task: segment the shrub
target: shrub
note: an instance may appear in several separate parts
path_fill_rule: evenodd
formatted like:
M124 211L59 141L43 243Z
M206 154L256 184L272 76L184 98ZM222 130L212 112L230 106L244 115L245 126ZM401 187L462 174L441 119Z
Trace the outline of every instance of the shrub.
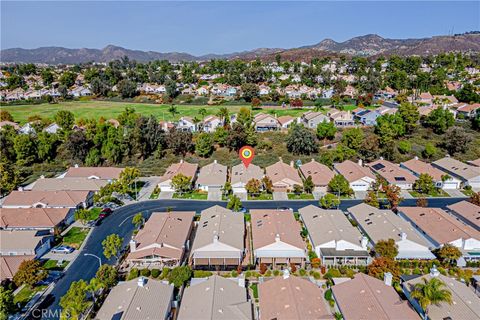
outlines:
M273 273L274 276L279 276L280 275L280 271L278 270L274 270Z
M314 279L319 280L321 278L321 274L318 272L314 272L313 275Z
M272 271L271 270L267 270L265 273L266 278L267 277L271 277L272 275Z
M152 269L151 272L151 276L154 278L158 278L160 275L160 270L158 269Z
M238 272L234 270L234 271L231 272L231 276L235 278L236 277L238 276Z
M321 263L321 262L320 258L314 257L316 258L311 259L311 266L314 268L319 268Z
M145 277L149 277L151 273L152 272L148 269L142 269L140 272L141 276Z
M196 278L202 278L209 277L213 275L213 273L209 271L199 270L195 270L193 273L193 277Z
M303 277L303 275L304 277L307 273L305 269L300 269L299 271L299 275Z
M139 270L136 268L132 268L130 271L129 276L128 274L127 280L131 280L137 278L139 275Z
M166 267L165 266L162 270L162 272L160 276L160 279L166 279L168 276L170 272L170 269Z
M261 275L265 274L266 270L267 272L267 268L266 264L262 263L261 263L259 268L260 274L263 274Z

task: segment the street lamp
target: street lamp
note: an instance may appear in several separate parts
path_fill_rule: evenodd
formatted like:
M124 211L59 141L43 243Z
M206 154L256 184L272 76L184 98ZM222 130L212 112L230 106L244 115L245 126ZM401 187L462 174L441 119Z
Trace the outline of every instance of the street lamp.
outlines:
M97 258L99 262L99 268L101 268L102 264L101 258L94 254L86 253L84 253L84 256L91 256Z

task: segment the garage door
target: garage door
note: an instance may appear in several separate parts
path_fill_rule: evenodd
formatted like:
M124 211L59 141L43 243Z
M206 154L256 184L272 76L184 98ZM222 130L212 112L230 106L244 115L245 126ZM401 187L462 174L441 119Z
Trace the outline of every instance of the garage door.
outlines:
M352 186L351 184L351 188L354 190L352 191L367 191L369 186L370 185L362 184L354 184Z
M444 182L443 185L443 189L447 189L449 190L453 189L457 189L457 183L453 182Z

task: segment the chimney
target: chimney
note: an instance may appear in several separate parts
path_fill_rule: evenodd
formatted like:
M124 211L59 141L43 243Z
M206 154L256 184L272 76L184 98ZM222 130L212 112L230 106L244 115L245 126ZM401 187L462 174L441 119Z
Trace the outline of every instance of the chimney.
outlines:
M146 277L145 279L142 275L141 277L139 277L137 281L137 285L140 287L144 287L147 281L146 282Z
M288 279L290 275L290 270L289 272L288 268L287 268L283 270L283 279Z
M137 244L135 240L133 239L131 239L129 243L130 247L130 252L135 252L136 250L136 246Z
M430 270L430 276L434 277L438 277L440 274L440 273L436 267L435 264L434 264Z
M180 163L184 163L184 160L182 159L181 158Z
M217 234L215 234L213 238L213 242L216 243L218 242L219 238Z
M361 247L365 250L367 250L368 238L364 236L363 236L361 240Z
M74 164L74 167L77 168L80 166L78 164Z
M276 234L275 238L275 242L279 242L280 240L280 235L278 234Z
M41 174L40 179L45 179L45 177L46 176L42 175Z
M445 157L450 158L450 155L448 154L446 154Z
M214 161L215 165L217 162L216 158Z
M401 232L400 236L402 241L407 239L407 234L405 232Z
M290 165L293 169L294 165L294 161L290 161Z
M380 157L379 160L384 160L384 158L382 157Z
M392 280L393 278L392 273L388 272L384 273L384 281L385 285L390 286L392 286Z
M243 275L241 276L239 276L238 279L238 286L244 288L245 288L245 279Z
M358 165L362 167L363 165L363 160L361 159L358 160Z
M415 156L414 158L415 160L419 160L418 156Z
M18 191L24 191L24 188L22 187L18 187Z

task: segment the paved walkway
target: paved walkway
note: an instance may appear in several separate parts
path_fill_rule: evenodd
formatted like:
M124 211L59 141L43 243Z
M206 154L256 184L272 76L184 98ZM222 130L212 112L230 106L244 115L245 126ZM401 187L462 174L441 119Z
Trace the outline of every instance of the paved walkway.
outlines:
M288 196L286 192L273 192L273 200L288 200Z
M161 191L158 197L158 199L172 199L173 197L174 191Z
M160 179L160 177L156 176L153 176L149 177L142 177L138 180L144 181L146 183L145 184L139 192L138 199L140 201L148 200L153 192L155 188L158 184Z
M455 189L444 189L445 192L452 197L468 197L460 191L461 190Z

